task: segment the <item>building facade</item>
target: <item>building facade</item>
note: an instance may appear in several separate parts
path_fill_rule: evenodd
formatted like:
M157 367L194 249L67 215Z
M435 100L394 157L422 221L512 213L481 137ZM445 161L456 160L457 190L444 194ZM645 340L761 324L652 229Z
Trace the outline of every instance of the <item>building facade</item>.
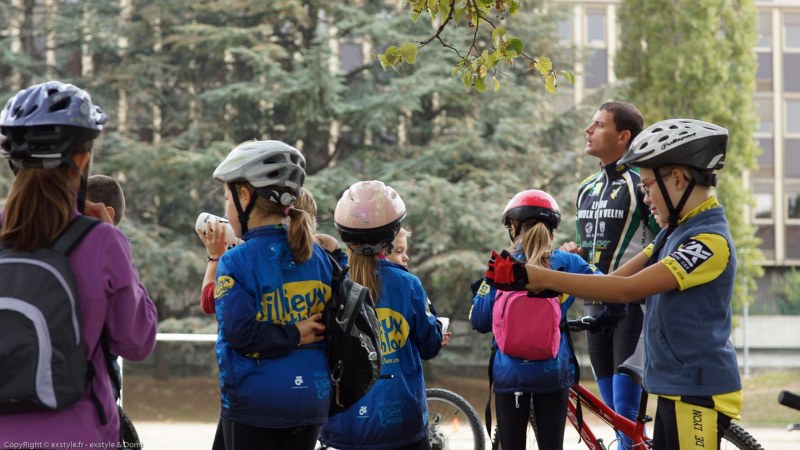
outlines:
M765 276L759 280L758 301L753 306L757 312L770 313L780 312L774 302L771 288L777 278L791 268L800 266L800 0L755 1L759 14L759 40L755 48L758 64L755 100L760 121L754 137L763 151L757 160L760 168L744 177L755 197L755 207L749 210L750 222L757 227L757 235L762 241L760 247L764 257ZM578 103L602 86L615 81L614 62L618 41L620 25L616 19L619 0L587 0L575 2L558 1L572 9L572 14L561 22L559 28L559 38L573 42L587 57L575 67L576 81L573 89L560 89L559 100L563 105Z

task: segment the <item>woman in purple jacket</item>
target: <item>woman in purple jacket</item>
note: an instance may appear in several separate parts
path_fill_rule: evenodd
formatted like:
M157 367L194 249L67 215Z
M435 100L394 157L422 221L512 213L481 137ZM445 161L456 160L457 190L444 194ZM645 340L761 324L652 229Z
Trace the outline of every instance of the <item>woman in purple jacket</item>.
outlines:
M155 307L143 285L131 259L131 248L125 236L114 226L103 205L85 201L86 180L91 167L93 140L98 136L107 117L82 89L55 80L25 88L10 99L0 114L0 156L9 161L15 175L0 222L0 245L22 252L50 247L75 218L82 214L102 219L80 242L69 255L69 263L74 274L79 310L81 337L85 345L85 359L95 373L80 399L63 408L21 412L4 412L0 417L0 439L6 447L35 448L116 448L120 440L118 412L100 338L105 331L110 352L132 360L143 360L154 349L157 320Z

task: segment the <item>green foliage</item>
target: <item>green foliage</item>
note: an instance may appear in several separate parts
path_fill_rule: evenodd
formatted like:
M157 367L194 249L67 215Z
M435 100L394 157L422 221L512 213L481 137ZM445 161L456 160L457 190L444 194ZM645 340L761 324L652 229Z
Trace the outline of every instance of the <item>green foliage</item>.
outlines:
M789 271L785 272L779 276L772 288L772 292L778 305L778 314L800 315L800 272L793 268Z
M435 40L458 55L458 60L451 72L453 76L459 76L467 90L474 89L481 94L487 90L487 76L492 73L491 81L494 92L499 90L501 85L499 78L505 75L504 71L514 66L515 60L521 57L528 60L530 69L535 69L542 79L548 92L555 93L558 75L563 76L571 85L575 79L569 70L555 70L548 56L530 57L524 50L525 45L522 39L508 33L506 28L497 24L518 13L520 9L520 2L516 0L477 0L473 1L453 0L411 0L407 4L412 13L412 19L415 24L422 14L426 13L430 16L434 34L423 41L419 41L415 44L409 41L398 47L392 45L377 56L383 68L391 67L398 71L404 64L414 64L417 57L417 47L422 48ZM444 34L445 28L464 27L471 33L471 40L461 45L455 44ZM529 13L536 14L540 5L530 5ZM486 27L490 27L490 35L486 36Z
M0 35L0 84L3 101L19 88L11 84L16 75L24 86L53 77L84 87L112 118L96 144L94 173L110 174L121 182L129 207L121 228L131 239L135 262L162 318L196 315L206 255L192 227L199 212L223 213L221 187L210 179L215 167L236 143L255 138L284 140L301 148L307 159L308 183L319 204L320 231L336 236L331 214L341 193L357 179L381 179L398 189L408 205L413 272L419 275L440 312L465 319L470 305L468 283L482 275L488 250L507 246L508 237L499 220L504 203L520 189L541 188L555 194L567 216L574 201L574 186L588 173L580 164L581 131L592 112L579 108L560 115L553 112L552 98L529 72L541 75L553 71L549 58L537 58L534 65L496 63L494 69L484 64L486 95L466 91L446 75L461 59L447 47L425 47L425 64L405 65L396 75L371 62L341 70L333 52L334 42L368 42L372 49L387 49L430 30L430 23L416 23L379 1L301 1L253 2L241 0L207 2L138 0L130 18L123 18L117 0L63 3L56 25L57 65L47 68L42 47L31 46L9 55L11 36ZM567 53L554 38L556 11L521 11L494 36L508 55L524 54L522 44L562 61ZM476 36L489 43L494 27L450 28L441 35L457 45L469 45ZM95 69L92 75L81 78L82 44L87 44ZM0 196L5 194L13 176L4 164L0 169ZM44 28L31 27L23 30L26 41L42 40ZM493 76L506 78L516 88L493 91ZM81 21L92 23L95 31L90 42L82 42ZM10 16L24 11L0 10L0 28L8 29ZM567 218L558 239L570 239L573 233ZM417 50L400 46L397 51L405 62ZM476 55L490 60L495 50Z
M762 258L753 226L749 225L743 207L753 202L749 187L742 182L741 172L756 167L757 148L752 136L757 124L757 116L752 100L755 89L756 60L753 51L757 37L757 12L753 0L701 0L697 1L623 0L618 11L622 28L621 46L615 65L619 78L630 78L630 98L640 108L648 124L667 118L686 117L712 122L728 129L729 137L725 168L720 174L718 195L726 210L738 256L737 282L734 303L752 302L751 293L756 292L755 279L763 275L763 269L757 265Z

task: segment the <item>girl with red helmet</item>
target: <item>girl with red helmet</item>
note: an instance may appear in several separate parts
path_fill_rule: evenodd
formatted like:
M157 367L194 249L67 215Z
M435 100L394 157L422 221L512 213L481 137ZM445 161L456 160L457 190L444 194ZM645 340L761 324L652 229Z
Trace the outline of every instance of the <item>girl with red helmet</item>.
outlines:
M540 449L562 449L569 388L576 379L576 366L573 351L570 347L567 334L562 331L558 353L554 358L543 360L526 360L505 354L494 343L491 366L491 377L496 398L495 403L498 425L498 437L502 448L524 448L528 421L531 407L535 409L535 419L539 435L538 443ZM502 222L508 230L511 244L503 253L535 265L568 272L588 274L595 273L596 269L583 260L579 255L552 248L554 233L561 219L559 207L551 195L541 190L529 189L518 193L507 203L502 216ZM480 333L492 332L493 308L498 290L484 279L474 298L470 318L473 328ZM571 296L564 295L559 298L563 318L575 299ZM550 293L544 297L556 297L558 293Z
M332 416L323 430L320 440L324 445L339 449L384 449L388 448L429 449L427 403L421 361L436 357L442 346L441 326L430 308L427 295L419 279L400 265L389 261L385 256L392 251L395 238L406 215L405 204L397 192L380 181L360 181L346 190L337 204L334 215L335 224L341 238L345 242L349 261L349 273L353 280L369 288L376 302L376 312L381 325L381 376L371 390L348 410Z

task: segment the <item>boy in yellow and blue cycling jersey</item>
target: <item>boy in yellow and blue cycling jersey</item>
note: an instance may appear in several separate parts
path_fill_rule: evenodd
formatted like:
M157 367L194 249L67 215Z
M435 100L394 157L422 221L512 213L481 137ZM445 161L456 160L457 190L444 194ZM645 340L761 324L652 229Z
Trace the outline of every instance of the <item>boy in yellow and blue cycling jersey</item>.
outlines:
M559 272L502 258L490 259L487 277L502 288L526 289L535 292L548 289L610 302L628 303L646 296L644 388L650 393L659 395L652 439L656 450L717 449L723 432L733 418L738 420L742 403L741 383L735 351L729 339L731 331L731 300L735 283L736 253L724 211L710 189L717 184L715 170L723 168L727 142L727 130L712 124L696 120L675 119L658 122L645 129L632 143L626 154L620 161L641 168L641 188L651 212L663 228L651 245L627 263L607 276L590 276Z

